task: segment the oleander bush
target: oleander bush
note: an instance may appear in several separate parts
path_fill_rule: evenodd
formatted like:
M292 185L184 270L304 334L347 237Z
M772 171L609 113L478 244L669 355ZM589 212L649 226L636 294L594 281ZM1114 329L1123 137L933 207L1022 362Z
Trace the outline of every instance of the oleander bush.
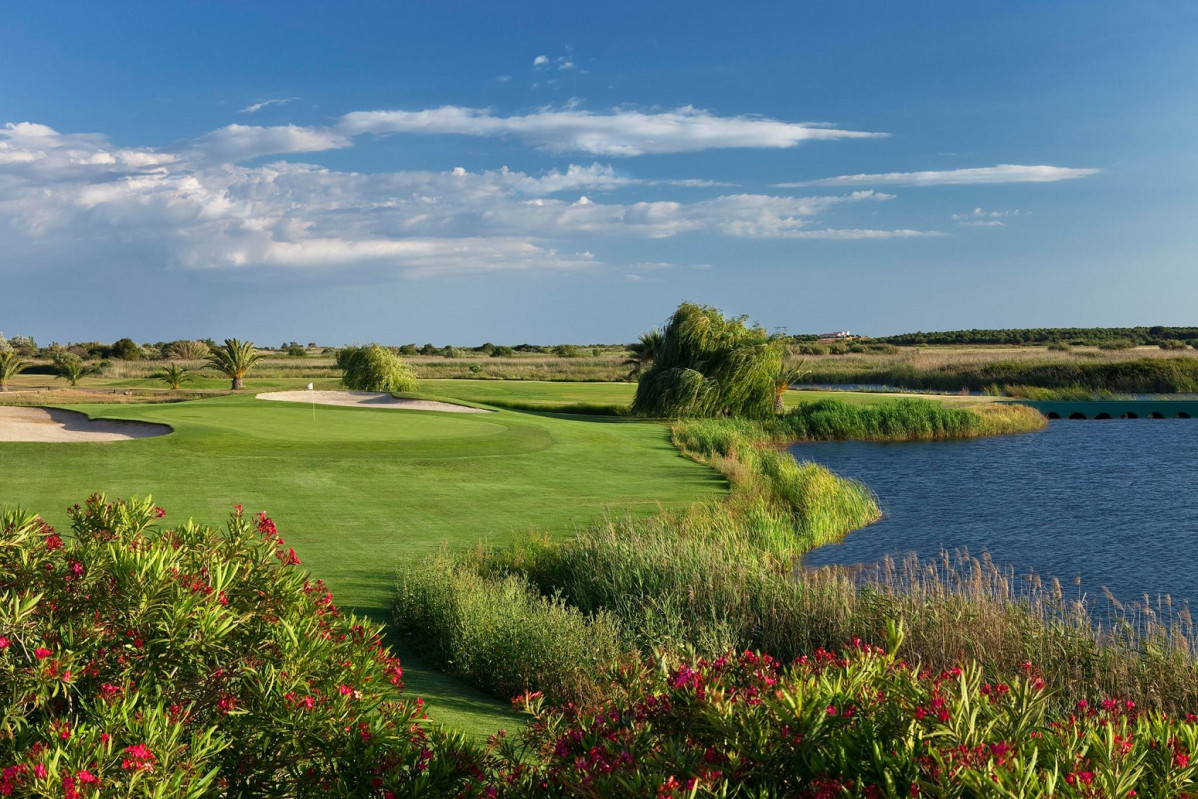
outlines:
M460 739L427 728L420 702L403 698L400 665L380 643L378 630L338 611L323 584L309 580L267 516L247 517L239 507L222 530L188 523L160 528L161 511L149 499L111 502L98 494L71 509L72 533L65 537L28 512L5 511L0 527L0 794L28 796L336 796L453 795L474 782L476 758Z
M754 797L868 797L1185 797L1198 790L1198 720L1139 711L1131 700L1080 701L1070 712L1055 713L1048 701L1050 691L1031 663L1007 678L988 679L975 664L935 672L896 657L902 628L891 625L888 650L854 641L839 654L819 649L788 664L751 652L668 665L664 662L624 668L617 674L609 701L583 707L545 708L541 698L529 694L523 702L536 716L519 740L500 739L499 782L506 797Z

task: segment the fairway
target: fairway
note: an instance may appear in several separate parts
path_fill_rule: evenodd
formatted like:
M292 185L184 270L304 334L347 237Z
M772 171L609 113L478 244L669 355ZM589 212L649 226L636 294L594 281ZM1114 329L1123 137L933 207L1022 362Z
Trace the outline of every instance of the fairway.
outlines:
M480 415L317 406L314 412L306 405L261 401L248 394L164 405L80 405L87 415L169 424L175 432L164 437L121 442L56 444L0 443L0 505L20 505L40 512L55 526L66 526L65 506L98 491L117 497L152 494L174 523L192 517L204 523L221 523L236 503L249 512L267 511L311 574L328 582L340 605L383 621L389 608L393 566L401 555L484 541L501 543L520 531L548 531L562 536L608 512L646 512L722 493L725 484L712 471L679 456L662 424L565 418L509 411ZM500 727L499 706L422 669L405 653L410 689L431 698L434 718L479 731ZM470 718L446 711L450 705L470 711Z

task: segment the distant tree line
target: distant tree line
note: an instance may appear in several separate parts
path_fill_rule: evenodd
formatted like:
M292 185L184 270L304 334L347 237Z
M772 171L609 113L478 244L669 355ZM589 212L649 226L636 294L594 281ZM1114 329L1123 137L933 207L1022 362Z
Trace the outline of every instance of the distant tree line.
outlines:
M907 333L874 339L876 341L905 346L925 344L932 345L963 345L970 344L1023 345L1116 346L1136 346L1155 345L1167 348L1194 344L1198 339L1198 327L1143 326L1139 327L1086 328L981 329Z

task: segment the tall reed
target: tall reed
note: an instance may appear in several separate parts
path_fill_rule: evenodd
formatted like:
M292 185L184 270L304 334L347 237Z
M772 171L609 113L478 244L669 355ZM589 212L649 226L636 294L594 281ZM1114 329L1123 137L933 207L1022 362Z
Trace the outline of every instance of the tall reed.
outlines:
M393 615L394 629L413 640L419 651L442 669L499 697L511 698L530 690L542 691L553 702L585 702L599 697L608 666L626 659L628 653L614 619L602 612L587 616L554 595L541 595L521 574L482 575L458 557L443 551L429 556L409 559L398 566Z

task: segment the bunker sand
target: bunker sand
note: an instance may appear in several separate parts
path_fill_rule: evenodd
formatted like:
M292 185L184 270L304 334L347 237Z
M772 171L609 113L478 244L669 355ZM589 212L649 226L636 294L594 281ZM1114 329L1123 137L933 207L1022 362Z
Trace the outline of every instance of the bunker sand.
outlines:
M323 405L351 406L395 409L435 411L457 413L489 413L493 411L444 402L397 398L387 393L356 391L297 391L270 392L258 394L257 399L291 402L312 403Z
M111 419L89 419L85 413L60 409L35 407L10 407L0 406L0 442L76 443L81 442L110 442L146 438L167 435L173 431L169 425Z

